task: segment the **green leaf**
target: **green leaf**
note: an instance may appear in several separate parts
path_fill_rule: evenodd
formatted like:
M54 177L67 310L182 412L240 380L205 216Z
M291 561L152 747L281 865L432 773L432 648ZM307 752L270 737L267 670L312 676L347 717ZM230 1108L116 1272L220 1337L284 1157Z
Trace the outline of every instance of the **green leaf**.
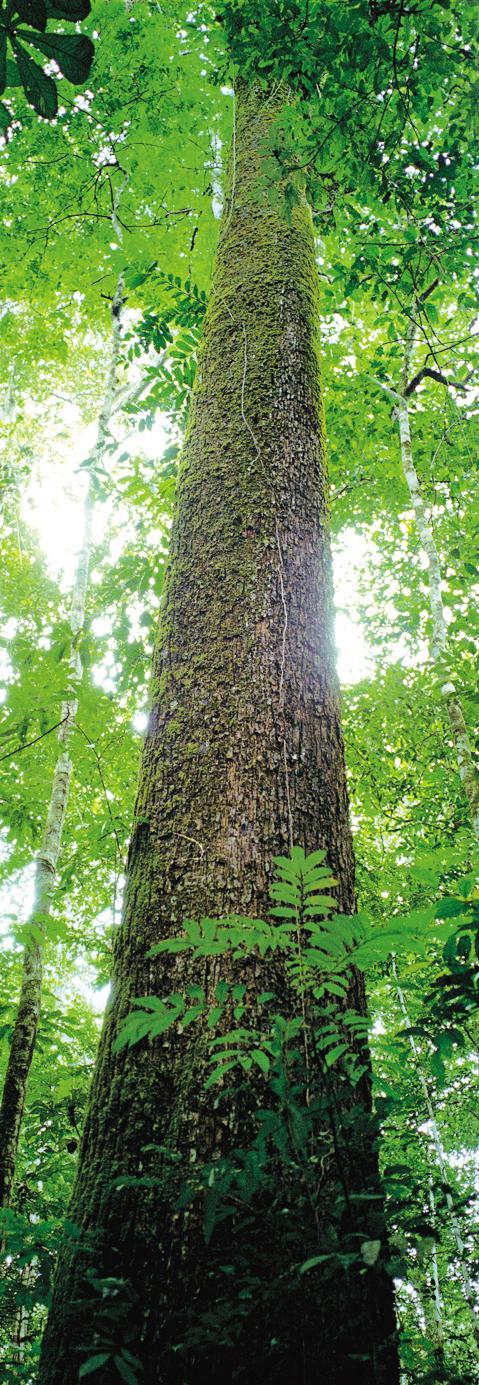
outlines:
M54 33L42 35L28 35L25 31L19 30L20 36L27 39L43 52L57 63L63 76L75 84L82 84L87 78L89 74L94 55L94 47L92 41L84 35L69 35Z
M15 0L15 8L21 20L39 30L45 30L47 21L47 12L45 0Z
M272 898L282 903L286 903L295 906L298 902L299 896L297 886L282 881L273 883L270 889L270 893Z
M8 129L13 117L12 117L4 103L0 102L0 132L4 134Z
M324 1059L326 1067L330 1067L334 1065L337 1060L349 1049L346 1043L341 1043L336 1045L326 1053Z
M17 65L13 59L7 58L6 67L6 79L7 87L20 87L22 84Z
M318 872L314 872L309 880L305 877L303 884L305 894L309 894L315 891L324 890L337 885L338 881L335 877L331 876L328 870L325 870L324 875L318 876Z
M315 870L317 866L324 862L326 858L326 850L319 849L314 852L306 856L304 864L305 868L304 873L308 875Z
M73 22L84 19L91 12L91 5L90 0L45 0L45 5L48 17L63 19Z
M298 845L294 845L291 849L291 862L296 866L303 866L306 859L304 848Z
M302 1264L299 1271L301 1275L307 1272L331 1258L331 1255L325 1254L320 1254L309 1259Z
M361 1254L364 1262L368 1267L372 1267L377 1262L381 1249L381 1240L368 1240L361 1243Z
M15 52L19 74L26 98L38 113L46 119L53 119L57 113L58 105L55 83L30 57L17 40L12 38L12 45Z
M297 879L297 870L295 866L293 866L291 859L287 857L279 856L273 858L273 864L276 868L279 875L286 875L288 879L293 878Z
M347 988L347 982L346 979L341 987L338 980L333 981L328 978L326 978L319 989L321 992L326 991L342 999ZM314 993L316 996L316 988Z
M137 1385L138 1378L136 1372L126 1359L124 1355L115 1354L114 1358L114 1363L121 1379L126 1382L126 1385Z
M256 1049L251 1052L251 1058L266 1075L269 1071L270 1067L270 1059L264 1051L260 1049Z
M439 314L438 309L436 305L429 301L426 305L425 308L426 315L433 324L437 324L439 320Z
M191 1007L179 1016L180 1017L182 1030L198 1019L204 1013L204 1003Z
M101 1352L89 1358L79 1369L79 1378L82 1379L94 1373L102 1366L111 1359L111 1352Z
M311 917L317 914L326 914L338 908L337 901L332 896L324 895L316 897L309 898L304 912L306 916Z
M438 886L440 879L440 874L436 871L420 865L412 865L410 868L411 877L415 879L420 883L434 887Z
M208 1015L207 1023L209 1028L214 1028L221 1018L223 1014L224 1007L221 1005L212 1008Z
M204 1085L206 1090L212 1086L221 1081L222 1077L229 1071L237 1065L237 1059L235 1058L223 1064L214 1070L207 1079Z
M440 919L459 916L464 913L464 901L450 897L452 898L444 898L436 907L436 916Z

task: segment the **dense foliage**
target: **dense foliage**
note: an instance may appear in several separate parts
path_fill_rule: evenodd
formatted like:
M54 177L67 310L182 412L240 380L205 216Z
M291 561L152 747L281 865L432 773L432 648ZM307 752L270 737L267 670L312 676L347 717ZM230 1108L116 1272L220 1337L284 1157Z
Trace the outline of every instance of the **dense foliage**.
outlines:
M333 897L304 915L304 860L280 861L275 924L237 920L229 947L283 947L304 1006L322 1004L315 1033L327 1070L342 1066L355 1082L361 1041L352 1018L339 1033L328 998L342 993L351 955L366 970L375 1092L405 1382L470 1382L477 1372L478 1330L473 1308L479 1274L472 1233L477 1210L477 1101L479 909L477 843L441 687L453 685L464 714L477 775L479 594L477 466L478 172L474 142L479 6L475 1L298 0L138 3L39 2L0 6L0 70L8 31L10 44L0 116L2 204L0 481L3 524L1 682L2 1065L6 1061L19 993L23 954L37 924L31 916L32 869L48 806L71 652L70 599L86 481L93 487L94 528L76 724L70 740L73 776L58 873L47 923L43 1004L21 1137L13 1205L0 1214L7 1253L0 1281L0 1357L5 1381L33 1380L59 1240L76 1234L65 1215L117 927L145 709L151 642L161 595L177 469L224 201L226 147L234 128L234 81L237 74L292 91L271 136L267 198L286 180L293 206L300 172L313 204L323 308L322 343L336 569L338 638L359 896L358 920L335 918ZM298 1098L305 1063L301 1019L287 1021L267 994L264 1020L254 1032L244 1023L240 982L232 998L217 994L211 1027L211 1081L239 1068L264 1083L264 1139L208 1185L204 1229L256 1180L272 1199L275 1245L282 1242L266 1136L274 1125L277 1154L311 1199L302 1161L315 1113ZM440 588L448 639L439 661L431 657L431 572L403 470L395 398L407 396L413 459L440 565ZM122 1042L202 1016L206 999L199 994L136 1010ZM121 354L114 405L102 454L93 446L107 380L112 301L122 276ZM103 1361L114 1356L120 1380L140 1379L115 1316L117 1286L96 1286L112 1303ZM189 949L227 946L212 922L195 920L182 941ZM284 1292L283 1261L259 1276L266 1295ZM224 1004L235 1004L230 1036L214 1037ZM214 1331L222 1332L232 1305L227 1282ZM361 1247L365 1266L374 1264L376 1242ZM323 890L319 852L310 889ZM40 69L23 46L28 41L46 61ZM416 325L409 372L405 363L411 324ZM315 1255L300 1268L305 1281L314 1273Z

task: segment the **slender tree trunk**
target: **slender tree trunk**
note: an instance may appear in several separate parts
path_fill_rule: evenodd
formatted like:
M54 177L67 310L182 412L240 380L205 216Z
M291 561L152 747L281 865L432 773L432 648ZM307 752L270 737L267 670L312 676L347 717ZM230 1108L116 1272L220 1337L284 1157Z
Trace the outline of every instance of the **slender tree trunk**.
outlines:
M67 809L72 767L68 746L74 728L77 709L77 693L82 675L79 642L84 623L92 527L95 465L103 456L113 404L118 358L122 288L120 283L113 303L112 320L113 326L112 349L104 400L99 418L96 443L92 456L84 507L82 544L79 552L70 609L71 648L70 661L70 693L62 708L62 719L59 732L60 751L54 770L50 800L42 842L35 863L34 902L24 954L21 990L5 1077L0 1115L0 1206L10 1206L25 1101L41 1010L45 933L45 925L50 912L63 831Z
M449 1188L449 1178L445 1158L445 1153L427 1081L423 1070L420 1051L416 1040L411 1031L411 1023L404 994L399 979L396 959L392 957L392 968L400 1010L408 1030L409 1043L414 1057L417 1075L423 1098L429 1124L429 1131L444 1192L445 1201L448 1211L451 1231L456 1248L458 1270L464 1296L468 1306L472 1330L476 1345L479 1349L479 1318L477 1308L477 1298L469 1269L468 1256L459 1221L454 1206L454 1201Z
M419 540L427 558L428 566L431 631L430 654L431 662L437 669L439 694L446 710L458 769L468 806L472 829L475 837L479 841L479 777L474 761L466 722L460 698L445 666L447 658L447 628L442 597L440 560L434 537L433 528L428 520L418 475L414 465L407 389L417 332L415 319L411 318L407 332L400 393L380 383L394 403L393 417L398 421L400 440L402 469L409 492Z
M431 1264L433 1299L433 1323L431 1333L432 1344L437 1356L439 1364L443 1365L444 1349L444 1310L439 1275L437 1248L435 1240L431 1252ZM431 1214L431 1223L434 1231L437 1224L436 1209L436 1203L433 1179L430 1175L428 1182L429 1186L428 1197Z
M380 1265L348 1274L329 1257L327 1281L300 1279L291 1322L272 1307L264 1318L261 1275L236 1301L237 1322L222 1327L216 1296L226 1273L239 1273L244 1232L236 1215L219 1230L219 1273L213 1274L215 1242L206 1247L197 1217L183 1213L147 1178L155 1176L161 1149L200 1163L243 1142L244 1096L225 1115L214 1096L204 1097L205 1056L203 1043L171 1030L159 1041L112 1052L112 1042L137 995L167 995L182 987L182 958L150 960L151 945L180 927L184 917L263 916L268 907L271 858L297 841L308 851L323 845L337 877L340 906L347 914L354 909L353 865L332 631L332 590L318 350L318 289L310 211L301 195L289 215L282 191L267 192L266 143L282 94L260 94L239 84L230 199L217 259L198 378L182 461L167 583L153 670L152 704L132 833L123 924L117 942L112 998L104 1027L70 1215L95 1242L94 1250L66 1251L61 1260L43 1356L43 1385L74 1385L82 1352L105 1353L101 1381L116 1380L111 1341L121 1341L141 1360L144 1380L181 1385L327 1380L329 1384L397 1380L391 1284ZM356 1092L358 1123L354 1170L342 1150L350 1187L365 1190L354 1227L356 1246L375 1235L382 1219L366 1092ZM84 1279L87 1272L106 1283L122 1281L110 1317ZM259 1204L255 1247L274 1274L276 1246L268 1243L268 1217ZM195 1343L190 1331L201 1315L210 1323L210 1347ZM248 979L253 994L264 987L265 969L257 960ZM364 1012L363 982L356 977L353 1003ZM268 979L282 986L281 976L269 962ZM228 1329L235 1327L235 1345L228 1345Z
M12 1346L12 1358L15 1364L23 1365L25 1357L25 1345L28 1340L31 1317L31 1309L24 1303L20 1302L15 1312L15 1325ZM20 1285L22 1290L29 1289L32 1285L34 1276L31 1264L27 1264L20 1270L19 1277Z

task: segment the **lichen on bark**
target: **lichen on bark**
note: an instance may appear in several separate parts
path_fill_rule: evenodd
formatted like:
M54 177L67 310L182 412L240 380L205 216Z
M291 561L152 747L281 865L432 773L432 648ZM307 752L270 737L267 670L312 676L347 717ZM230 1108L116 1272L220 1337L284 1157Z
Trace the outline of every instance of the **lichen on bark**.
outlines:
M135 996L168 994L181 986L181 962L148 957L150 947L189 917L260 916L267 910L272 856L299 842L308 852L322 845L335 872L339 905L346 914L354 909L354 874L334 652L331 562L328 529L325 444L320 382L318 286L311 215L300 187L291 207L280 184L268 191L269 136L285 93L265 93L238 83L231 197L217 258L191 415L182 458L168 574L153 667L151 702L129 857L124 918L116 944L113 991L101 1042L70 1217L97 1239L95 1254L67 1249L61 1260L40 1378L45 1385L70 1385L77 1377L79 1346L100 1350L99 1315L85 1291L85 1269L128 1278L127 1341L142 1363L145 1379L164 1382L310 1380L312 1368L332 1385L347 1381L396 1381L391 1288L381 1271L352 1276L347 1288L340 1270L322 1305L320 1285L309 1300L308 1342L299 1339L305 1323L261 1322L253 1313L234 1356L225 1348L181 1355L176 1334L187 1327L195 1304L204 1312L214 1309L208 1255L195 1218L184 1217L157 1191L131 1183L155 1168L155 1147L197 1158L234 1145L241 1136L241 1111L232 1107L227 1118L203 1095L204 1045L169 1032L159 1041L116 1052L111 1046ZM361 1177L378 1199L376 1165L366 1121ZM271 1364L269 1341L276 1330L285 1337L280 1367ZM264 986L264 971L252 961L252 986ZM354 1002L364 1010L363 982L356 977ZM327 1321L335 1305L339 1313L335 1341ZM360 1221L366 1238L370 1206L365 1199ZM368 1099L357 1094L358 1112Z

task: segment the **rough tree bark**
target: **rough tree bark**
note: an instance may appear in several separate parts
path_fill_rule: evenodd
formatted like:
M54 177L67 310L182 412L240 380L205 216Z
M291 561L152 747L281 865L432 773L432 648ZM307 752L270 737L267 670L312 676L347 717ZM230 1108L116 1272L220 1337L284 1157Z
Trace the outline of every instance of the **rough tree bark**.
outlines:
M59 731L60 752L55 765L46 823L35 865L34 900L28 938L24 952L21 989L5 1076L0 1113L0 1206L10 1206L24 1109L41 1010L46 919L50 912L63 831L67 810L72 768L68 747L74 727L78 704L77 695L82 675L79 641L84 623L92 531L94 472L95 465L103 456L113 404L118 360L122 288L120 284L113 302L112 321L112 348L104 398L98 421L97 437L92 456L84 505L82 543L79 551L70 608L71 651L70 656L70 693L62 708L62 718Z
M309 1320L258 1320L253 1304L238 1348L191 1349L187 1358L173 1348L191 1320L191 1306L214 1312L215 1281L210 1283L210 1255L194 1217L185 1217L154 1189L121 1181L155 1172L159 1146L201 1158L241 1140L241 1114L232 1107L226 1132L222 1115L202 1097L204 1049L185 1035L112 1052L112 1043L136 996L170 993L182 986L179 958L150 960L147 949L189 917L262 916L267 909L272 856L298 842L308 851L324 846L337 879L341 910L354 910L353 864L332 630L332 592L323 423L318 354L318 288L311 217L302 195L289 215L282 192L272 200L264 180L263 155L282 94L264 95L239 84L230 201L221 238L190 421L180 471L169 571L154 662L150 713L129 855L124 916L116 947L113 989L96 1068L70 1216L95 1241L94 1250L67 1248L61 1258L40 1377L44 1385L73 1385L82 1352L103 1353L100 1296L85 1288L85 1271L126 1280L124 1320L112 1330L142 1362L144 1380L175 1384L328 1380L328 1385L346 1382L397 1382L391 1283L382 1268L334 1274L323 1299L321 1280L299 1292L310 1299ZM365 1191L355 1229L360 1241L376 1234L380 1219L376 1162L367 1120L352 1180ZM234 1220L223 1240L229 1260L236 1255ZM115 1366L104 1361L98 1379L116 1381ZM356 978L355 1004L364 1011L363 983ZM264 1242L269 1230L259 1220L258 1235ZM251 987L265 985L260 967ZM271 1339L281 1342L278 1354L271 1353Z

